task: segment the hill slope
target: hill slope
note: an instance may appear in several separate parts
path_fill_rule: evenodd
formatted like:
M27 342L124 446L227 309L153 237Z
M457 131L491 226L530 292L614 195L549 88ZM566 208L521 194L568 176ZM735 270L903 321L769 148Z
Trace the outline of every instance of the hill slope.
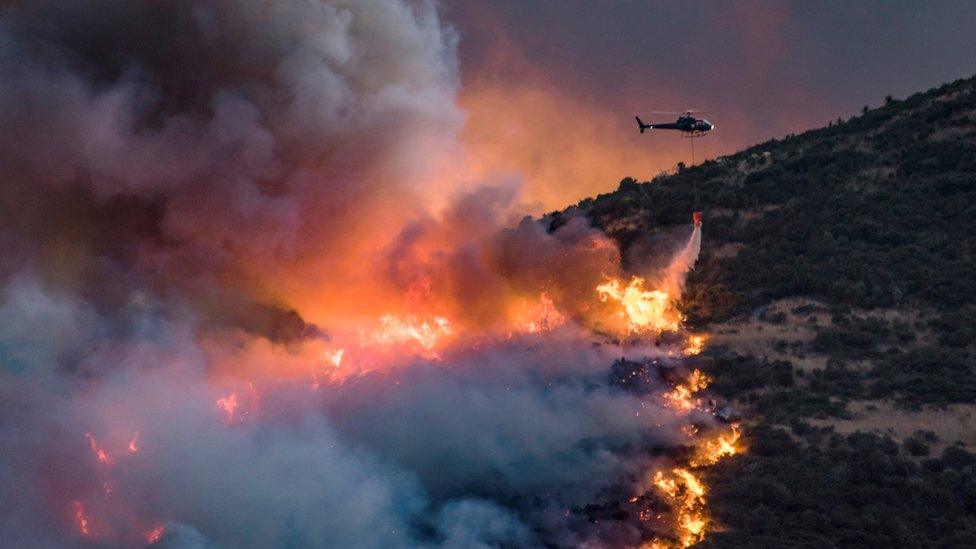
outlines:
M716 518L729 529L708 541L718 546L973 546L976 542L976 456L969 452L976 443L976 368L973 363L976 316L976 79L965 79L870 110L824 128L764 144L644 183L625 178L617 191L580 202L575 208L546 216L552 228L580 212L629 249L640 250L652 236L688 221L690 210L701 209L706 217L701 259L689 279L682 306L692 323L711 334L711 344L700 365L714 377L713 389L746 411L751 452L718 467L713 477Z

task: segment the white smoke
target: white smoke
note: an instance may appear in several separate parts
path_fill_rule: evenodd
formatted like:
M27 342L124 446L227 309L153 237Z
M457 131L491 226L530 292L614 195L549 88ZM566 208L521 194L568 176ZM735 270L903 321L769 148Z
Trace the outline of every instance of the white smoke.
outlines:
M673 296L680 296L683 290L688 272L693 268L700 254L701 244L701 225L695 224L692 232L686 245L676 254L667 267L663 275L664 282L663 287Z

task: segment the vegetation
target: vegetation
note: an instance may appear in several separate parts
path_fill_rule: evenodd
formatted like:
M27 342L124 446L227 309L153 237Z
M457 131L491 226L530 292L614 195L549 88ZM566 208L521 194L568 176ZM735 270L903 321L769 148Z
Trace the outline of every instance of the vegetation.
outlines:
M699 264L690 276L685 309L693 322L715 322L746 314L756 307L782 297L804 294L838 306L870 309L917 304L975 319L976 311L976 154L976 84L969 78L871 110L844 123L757 145L744 151L646 182L624 179L616 192L581 201L576 208L620 242L625 250L648 236L688 222L689 212L698 209L704 211L706 238ZM729 244L742 245L738 254L721 257L713 252ZM547 216L552 227L560 226L568 212L556 212ZM953 336L957 341L973 335L973 322Z
M724 530L713 533L702 545L712 547L976 547L976 456L960 441L940 441L934 432L922 430L898 440L884 433L837 433L834 426L852 417L852 403L886 402L909 411L976 403L976 79L966 79L901 100L885 97L883 106L817 130L762 143L747 150L643 182L624 178L617 191L580 202L574 209L546 216L552 230L580 212L620 243L633 268L640 268L638 251L668 245L665 236L687 225L690 211L703 210L705 221L702 255L690 277L681 306L693 325L704 326L761 318L767 325L807 330L808 339L774 340L766 359L745 355L733 348L711 347L693 364L712 376L711 391L745 413L748 451L708 469L711 509ZM822 304L764 314L770 302L800 296ZM805 357L818 357L818 366L796 367Z
M729 530L712 534L703 545L709 547L976 547L976 475L973 468L976 456L960 448L950 445L939 458L928 458L919 463L891 439L859 432L845 437L834 433L823 441L797 440L785 430L760 426L749 433L750 451L736 459L721 462L708 472L712 499L718 502L716 517ZM815 439L823 434L816 430L806 436Z

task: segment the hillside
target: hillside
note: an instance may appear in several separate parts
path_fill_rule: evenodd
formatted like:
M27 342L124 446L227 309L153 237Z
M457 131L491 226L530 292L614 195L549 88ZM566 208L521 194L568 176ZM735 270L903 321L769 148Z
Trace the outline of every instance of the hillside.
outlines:
M976 318L976 79L965 79L898 101L887 97L883 106L823 128L775 140L646 182L624 179L617 191L580 202L575 208L545 216L553 229L580 212L628 249L639 253L674 226L687 223L691 210L704 211L702 255L689 280L682 307L692 324L711 336L699 365L713 376L712 388L744 411L750 452L718 466L712 474L715 519L727 529L706 541L716 547L976 546L976 372L974 354Z

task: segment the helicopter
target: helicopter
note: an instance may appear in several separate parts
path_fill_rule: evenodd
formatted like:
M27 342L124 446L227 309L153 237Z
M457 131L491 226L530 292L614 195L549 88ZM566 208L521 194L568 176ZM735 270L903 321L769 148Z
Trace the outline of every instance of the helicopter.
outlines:
M637 116L635 116L639 129L642 134L648 129L660 129L679 130L683 137L691 138L704 136L708 132L716 128L714 125L703 118L697 118L693 116L701 111L687 110L682 113L666 111L652 111L656 114L675 114L680 115L675 123L646 124Z

